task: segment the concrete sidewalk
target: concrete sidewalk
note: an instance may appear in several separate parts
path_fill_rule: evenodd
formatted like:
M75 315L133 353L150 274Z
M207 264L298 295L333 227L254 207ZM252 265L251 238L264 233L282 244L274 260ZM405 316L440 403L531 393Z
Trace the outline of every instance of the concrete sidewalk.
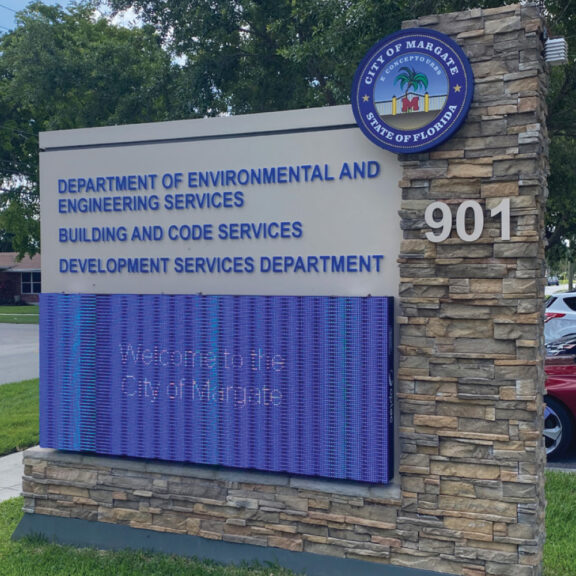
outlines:
M23 470L23 452L17 452L0 458L0 502L16 497L21 495Z

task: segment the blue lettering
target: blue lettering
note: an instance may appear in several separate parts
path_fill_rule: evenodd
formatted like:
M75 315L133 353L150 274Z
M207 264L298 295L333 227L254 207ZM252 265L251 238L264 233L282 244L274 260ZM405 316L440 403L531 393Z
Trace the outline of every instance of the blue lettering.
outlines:
M248 184L250 180L250 175L249 171L245 169L241 169L238 173L237 176L239 185L240 185L244 186Z
M302 222L298 221L294 222L293 222L292 226L293 230L293 234L292 234L294 238L301 238L303 234L303 227Z
M227 170L226 173L226 186L236 186L236 172L233 170Z
M349 164L345 162L342 167L339 178L341 180L345 178L353 179L352 178L352 176Z
M202 172L198 174L198 179L199 185L200 187L205 186L205 187L209 186L210 182L209 175L211 173L202 173Z
M274 222L273 222L269 224L269 228L268 233L270 238L278 238L278 231L274 231L278 229L278 223Z
M276 171L273 167L269 169L265 168L263 170L263 183L266 184L271 184L276 183Z
M337 256L332 256L332 271L341 272L345 272L344 256L336 257Z
M306 268L305 267L303 258L299 256L296 260L296 263L294 267L294 272L306 272Z
M370 272L371 270L371 257L369 256L364 256L360 255L359 258L360 259L359 272L361 272L365 271Z
M131 241L160 241L163 239L164 233L162 226L144 226L140 227L136 226L133 229L131 237Z
M213 224L207 224L201 225L195 224L193 225L183 225L179 227L175 225L171 225L168 230L168 235L169 239L174 240L180 239L185 241L192 240L213 240Z
M271 261L269 257L262 256L260 259L260 271L264 273L269 273L271 269Z
M336 274L347 273L372 272L380 272L384 255L321 255L319 256L276 256L268 257L264 256L260 258L260 272L265 273L325 273L332 273Z
M322 173L319 166L317 165L315 165L312 172L311 182L312 182L317 179L318 179L322 180Z
M375 161L369 161L368 164L368 178L372 179L373 178L377 178L375 177L379 176L381 167L379 162Z
M289 169L289 181L291 182L295 182L299 183L300 181L300 171L299 167L290 166Z
M166 189L179 188L179 187L183 180L183 173L178 172L173 174L171 173L167 173L162 176L162 186Z
M222 268L225 273L230 273L232 270L232 259L227 257L224 257L222 261Z
M351 167L349 163L345 162L342 166L339 177L340 180L347 179L372 179L378 177L380 173L380 164L376 161L361 162L354 162Z
M176 194L166 194L164 197L164 208L168 210L184 210L193 209L191 210L212 209L242 207L244 203L244 197L242 191L231 192L230 190L225 192Z

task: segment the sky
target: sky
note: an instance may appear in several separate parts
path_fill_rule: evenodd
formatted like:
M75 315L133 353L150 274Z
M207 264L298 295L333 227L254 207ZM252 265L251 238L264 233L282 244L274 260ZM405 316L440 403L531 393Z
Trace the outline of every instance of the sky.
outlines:
M15 13L24 9L29 4L31 0L0 0L0 33L11 30L16 26L15 17ZM51 4L49 5L59 4L64 7L71 4L71 0L43 0L45 4Z
M14 29L16 25L15 17L16 13L26 8L33 0L0 0L0 34ZM138 25L138 20L133 11L130 10L125 13L118 15L111 22L117 25L130 27L134 25ZM64 8L72 4L75 0L42 0L43 4L54 5L58 4Z

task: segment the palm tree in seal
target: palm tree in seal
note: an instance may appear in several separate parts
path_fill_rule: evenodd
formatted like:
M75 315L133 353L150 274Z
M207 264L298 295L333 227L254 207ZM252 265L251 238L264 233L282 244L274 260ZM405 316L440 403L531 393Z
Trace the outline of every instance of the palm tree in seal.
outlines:
M405 90L404 96L402 100L403 104L402 112L407 112L411 110L414 111L419 111L418 102L418 96L416 93L411 101L408 97L411 88L415 92L422 87L425 91L428 87L428 79L426 75L417 71L412 67L405 66L400 68L400 73L395 77L394 84L400 83L401 90Z

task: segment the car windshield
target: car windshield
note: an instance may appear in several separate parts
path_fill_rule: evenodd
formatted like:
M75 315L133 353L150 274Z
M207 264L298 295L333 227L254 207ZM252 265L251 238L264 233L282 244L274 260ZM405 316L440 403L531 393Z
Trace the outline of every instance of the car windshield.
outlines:
M546 302L546 308L550 307L557 299L557 297L551 296L550 296Z

